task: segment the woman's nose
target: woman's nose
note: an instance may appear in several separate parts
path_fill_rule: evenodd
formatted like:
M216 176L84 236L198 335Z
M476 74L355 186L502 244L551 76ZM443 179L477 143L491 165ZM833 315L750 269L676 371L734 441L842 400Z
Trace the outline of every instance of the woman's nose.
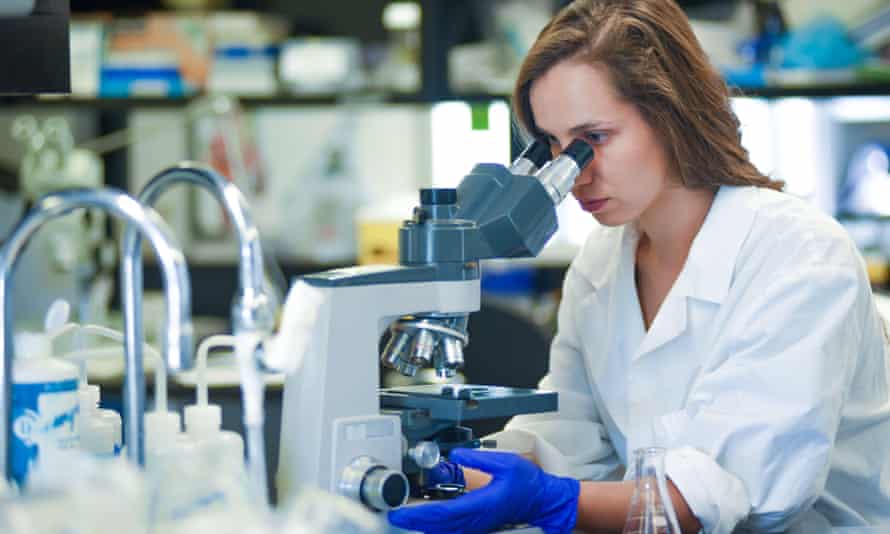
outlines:
M592 183L594 174L593 171L593 166L595 162L591 161L579 174L575 179L574 187L584 186Z

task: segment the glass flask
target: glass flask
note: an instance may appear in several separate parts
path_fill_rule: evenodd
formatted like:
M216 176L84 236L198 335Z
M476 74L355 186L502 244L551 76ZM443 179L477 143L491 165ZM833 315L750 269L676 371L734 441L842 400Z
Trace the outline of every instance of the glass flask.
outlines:
M667 487L664 464L665 454L665 449L656 447L640 448L634 451L635 483L635 488L627 518L623 529L622 534L681 534L676 515Z

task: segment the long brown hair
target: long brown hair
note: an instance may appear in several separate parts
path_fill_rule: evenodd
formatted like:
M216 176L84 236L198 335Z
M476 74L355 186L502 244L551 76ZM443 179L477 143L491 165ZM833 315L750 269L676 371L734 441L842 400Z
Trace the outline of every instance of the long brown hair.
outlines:
M729 90L719 73L713 68L695 36L687 18L674 0L576 0L559 12L541 32L522 64L514 90L513 103L517 119L528 132L537 137L540 133L535 125L529 95L532 84L558 62L569 59L578 59L606 69L618 94L636 107L663 144L670 165L684 186L691 188L715 188L721 185L754 185L780 190L785 182L773 180L763 174L750 162L747 151L741 145L740 124L730 105Z

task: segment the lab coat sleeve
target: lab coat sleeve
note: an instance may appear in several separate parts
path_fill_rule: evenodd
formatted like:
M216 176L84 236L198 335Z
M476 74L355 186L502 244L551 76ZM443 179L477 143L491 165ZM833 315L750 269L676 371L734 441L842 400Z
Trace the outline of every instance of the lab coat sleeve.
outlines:
M590 480L616 478L620 464L598 413L586 370L577 329L576 307L579 301L591 293L592 287L572 266L567 273L563 289L563 297L558 314L558 331L551 346L549 371L539 384L539 388L557 392L559 407L557 412L518 416L509 421L504 432L493 435L499 447L532 454L543 469L558 475Z
M728 297L732 315L728 328L716 333L712 351L682 410L669 413L655 422L655 434L668 448L666 471L708 533L729 533L739 521L758 532L782 532L816 500L825 486L843 401L862 345L864 327L875 318L870 312L870 289L854 251L842 250L831 255L802 253L803 245L799 251L787 251L781 266L760 271Z

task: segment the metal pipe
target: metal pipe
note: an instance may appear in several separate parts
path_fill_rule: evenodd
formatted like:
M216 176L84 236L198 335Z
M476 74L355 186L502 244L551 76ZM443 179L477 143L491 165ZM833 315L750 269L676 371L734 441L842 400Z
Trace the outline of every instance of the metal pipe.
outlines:
M173 234L157 213L120 191L112 189L73 189L42 196L11 232L0 252L0 339L0 420L3 427L0 436L0 470L11 480L11 424L12 362L14 358L12 308L8 287L18 256L35 232L46 222L81 208L98 208L128 222L128 226L146 235L154 250L161 266L166 296L166 312L165 337L162 352L169 366L175 369L189 367L191 362L192 334L189 278L183 254L174 245ZM144 408L144 376L141 363L142 332L140 327L131 330L137 337L127 334L126 340L127 347L139 347L136 351L127 350L127 370L124 401L127 424L125 431L129 458L137 463L144 459L142 432ZM134 292L136 287L121 275L121 290L124 295ZM124 309L124 322L132 326L134 319L132 310Z

